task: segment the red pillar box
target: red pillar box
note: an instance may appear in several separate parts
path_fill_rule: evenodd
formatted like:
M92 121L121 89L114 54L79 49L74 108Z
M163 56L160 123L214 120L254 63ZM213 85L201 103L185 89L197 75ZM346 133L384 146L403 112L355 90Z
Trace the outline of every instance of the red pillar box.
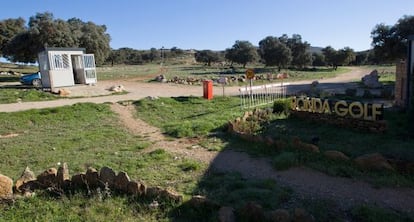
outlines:
M213 98L213 81L211 80L206 80L204 81L203 82L203 98L210 100Z

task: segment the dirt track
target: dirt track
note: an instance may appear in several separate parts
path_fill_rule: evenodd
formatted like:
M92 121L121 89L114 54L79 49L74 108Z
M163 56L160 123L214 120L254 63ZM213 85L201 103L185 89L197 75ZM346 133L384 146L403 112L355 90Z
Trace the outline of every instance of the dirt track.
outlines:
M123 85L124 87L129 93L124 95L109 95L96 97L74 98L65 98L57 100L37 102L30 102L7 104L0 104L0 112L13 112L34 109L56 107L86 102L98 103L113 102L129 100L138 100L150 96L166 97L183 96L203 96L203 90L202 86L193 86L173 84L153 83L146 83L129 79L130 80L101 81L95 86L82 86L68 87L69 90L72 91L74 96L88 96L109 94L108 93L107 89L115 85ZM348 85L352 85L351 81L360 79L363 76L372 70L368 70L359 68L352 68L350 72L342 74L334 78L324 79L318 79L321 88L325 90L336 90L343 91ZM288 89L289 94L308 88L310 83L315 80L308 80L306 81L292 82ZM225 95L238 95L238 91L239 87L225 87ZM221 95L222 91L221 86L215 86L213 90L214 94Z

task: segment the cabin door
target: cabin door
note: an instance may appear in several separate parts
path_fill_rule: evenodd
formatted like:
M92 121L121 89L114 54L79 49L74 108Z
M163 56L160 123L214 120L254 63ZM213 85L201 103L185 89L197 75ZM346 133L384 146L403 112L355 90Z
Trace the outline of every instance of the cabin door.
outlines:
M96 69L94 55L92 54L84 54L82 55L83 69L84 67L85 84L93 84L97 82Z

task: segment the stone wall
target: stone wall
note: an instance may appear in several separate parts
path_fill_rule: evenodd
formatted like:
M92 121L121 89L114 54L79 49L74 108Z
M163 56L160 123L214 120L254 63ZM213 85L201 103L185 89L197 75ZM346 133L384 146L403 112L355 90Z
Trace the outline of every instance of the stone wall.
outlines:
M405 101L407 96L407 69L407 65L405 61L406 60L401 60L400 62L396 64L396 73L395 92L395 105L404 108L406 105Z

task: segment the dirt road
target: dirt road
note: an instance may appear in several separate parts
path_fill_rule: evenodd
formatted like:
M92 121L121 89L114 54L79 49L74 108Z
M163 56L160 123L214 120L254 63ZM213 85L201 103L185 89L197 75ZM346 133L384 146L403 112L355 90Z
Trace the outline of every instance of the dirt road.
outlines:
M76 90L84 92L84 96L102 95L107 94L107 89L115 85L122 85L130 93L122 95L110 95L94 97L74 98L63 98L58 100L35 102L30 102L7 104L0 104L0 112L13 112L26 110L64 106L87 102L96 103L115 102L129 100L138 100L150 96L165 97L188 96L203 96L203 90L202 86L194 86L173 84L157 83L145 83L141 81L127 80L116 80L114 81L101 81L95 86L79 86L67 88L77 96L83 96L80 94L76 94ZM349 86L349 82L360 79L361 77L370 72L370 70L352 67L350 72L342 74L334 78L322 79L318 79L321 88L325 90L343 90ZM292 94L299 91L306 89L313 80L306 80L308 81L291 82L288 88L288 94ZM239 87L225 87L225 95L238 95L239 91L238 92ZM221 95L222 91L222 86L215 86L212 91L217 95Z

